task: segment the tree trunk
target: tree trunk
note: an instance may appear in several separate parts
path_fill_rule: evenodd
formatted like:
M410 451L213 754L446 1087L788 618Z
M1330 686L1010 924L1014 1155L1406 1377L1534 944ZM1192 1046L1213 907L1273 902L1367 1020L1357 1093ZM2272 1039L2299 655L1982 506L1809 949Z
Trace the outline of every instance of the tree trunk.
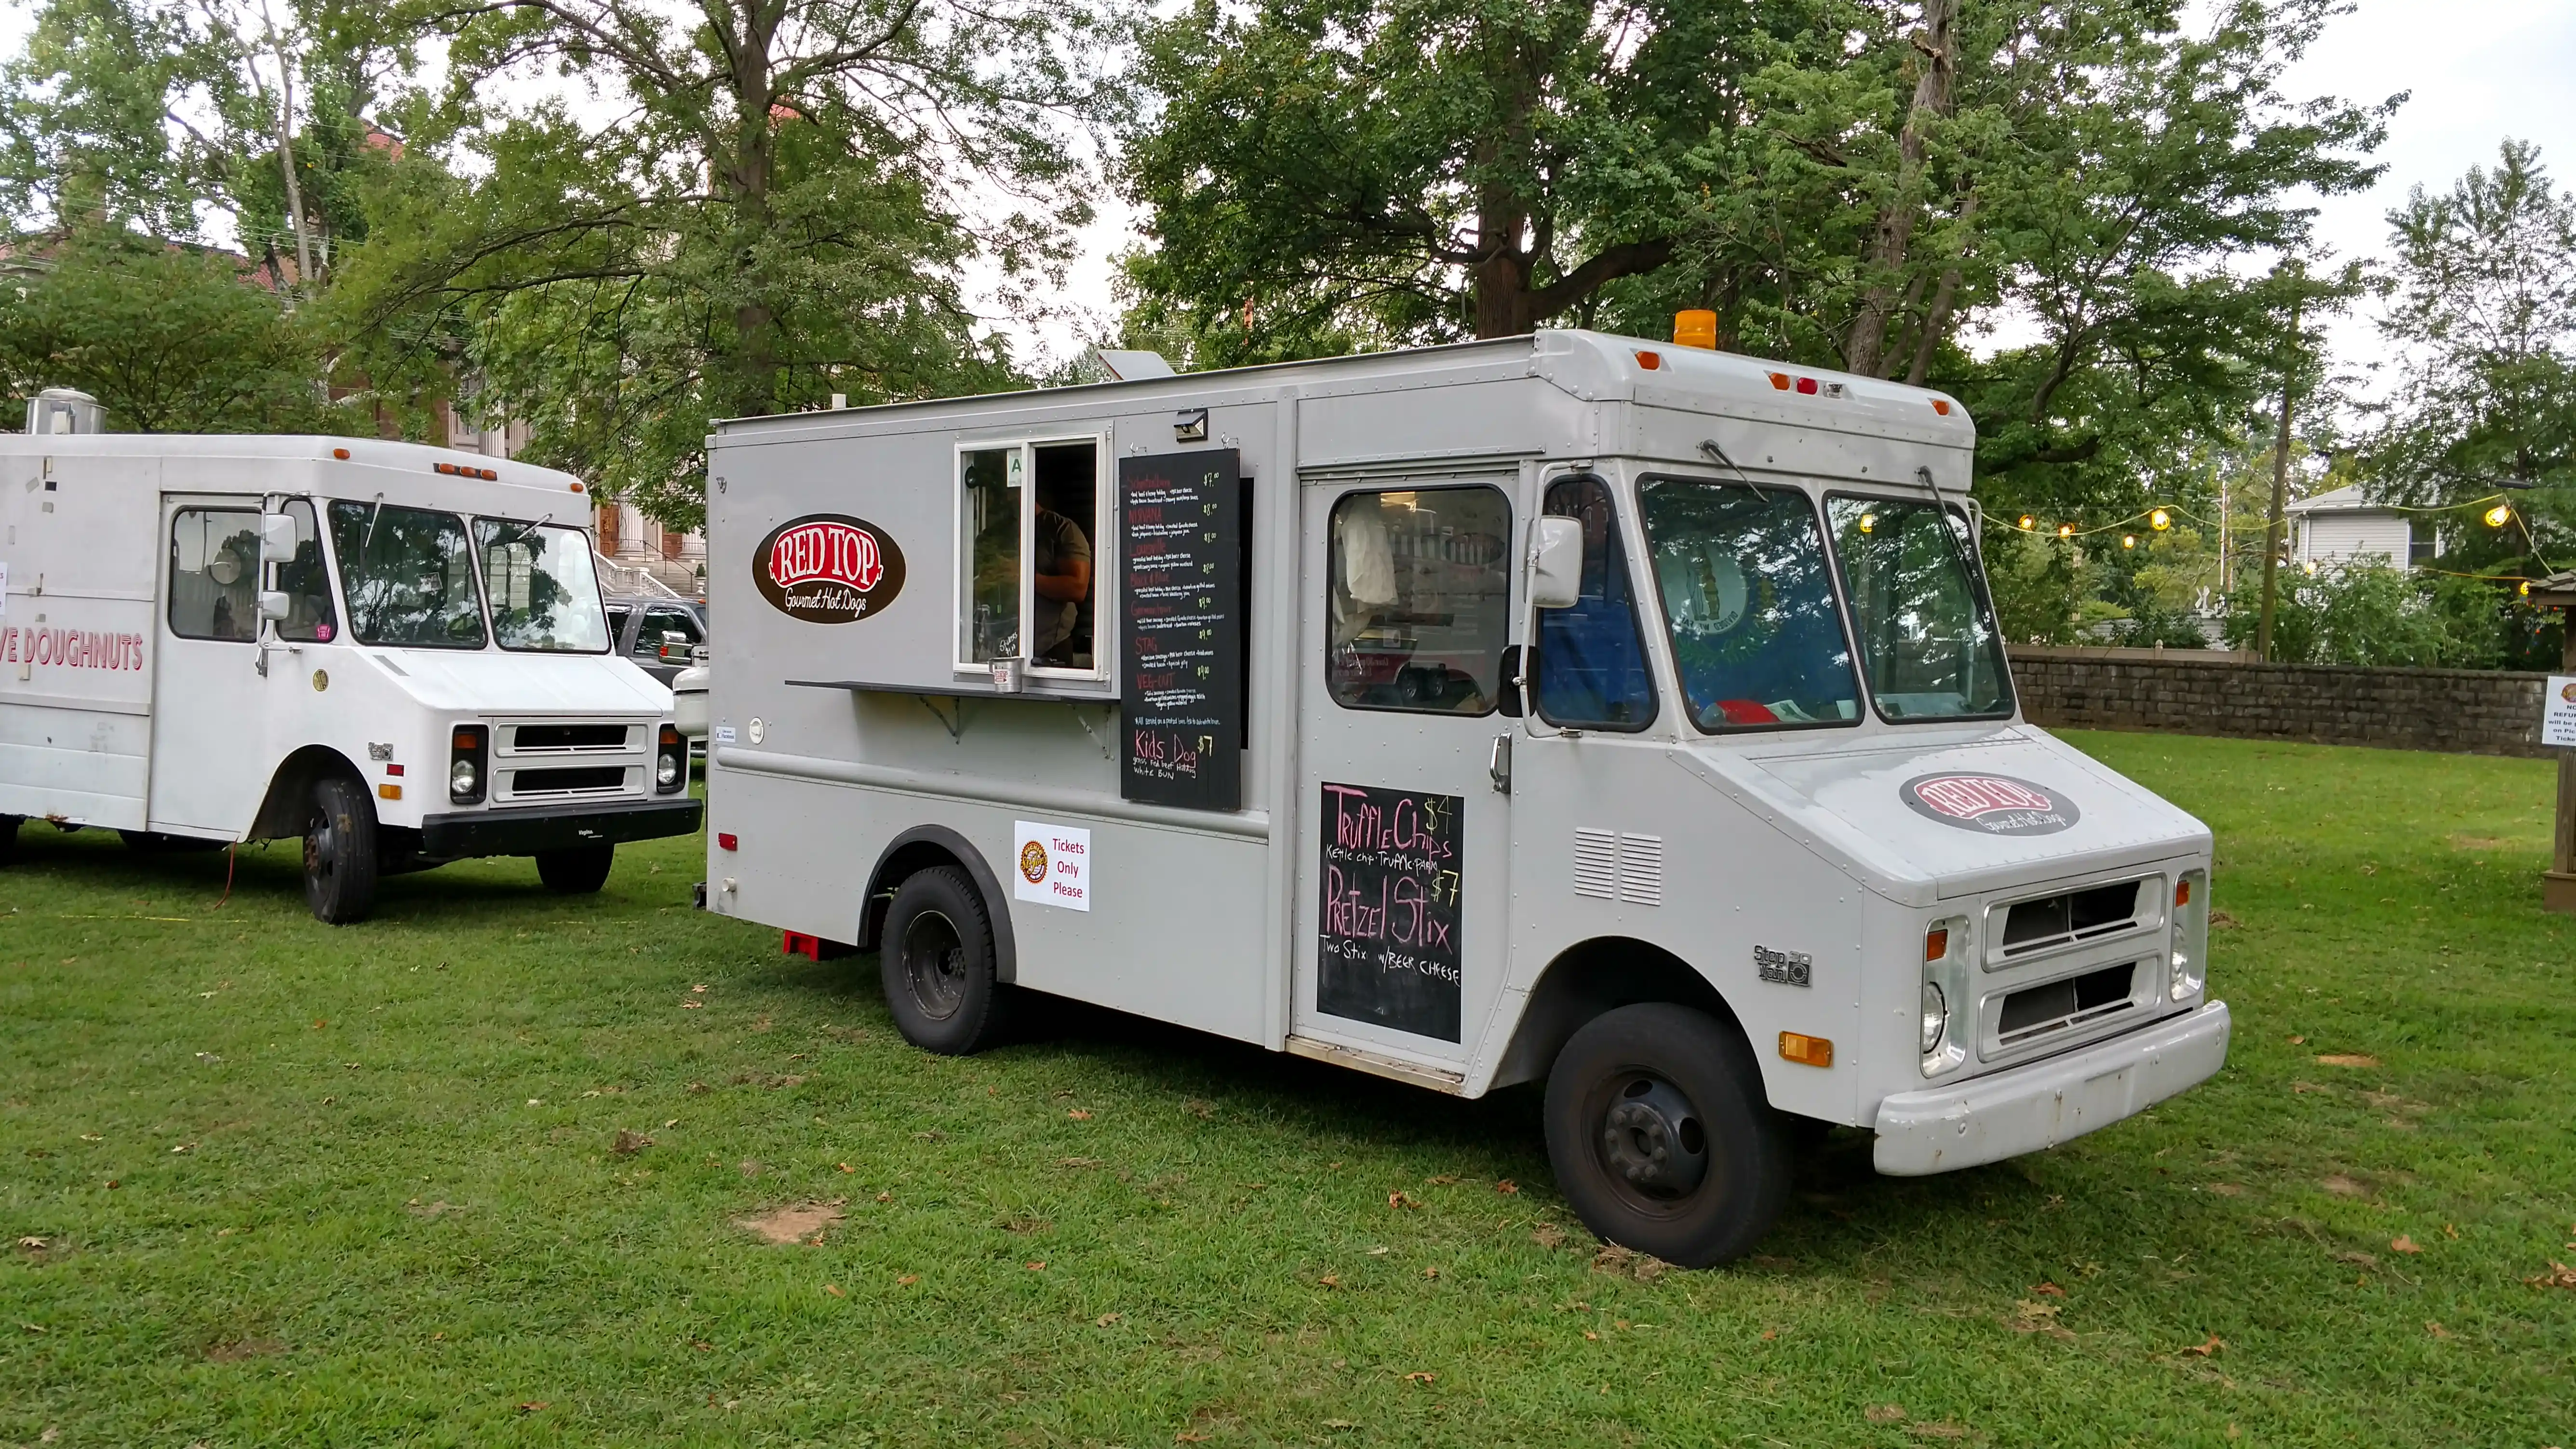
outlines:
M297 247L298 272L295 289L300 293L310 286L313 279L313 260L300 186L292 150L292 71L283 45L271 31L270 40L280 68L281 91L277 120L278 154L281 166L288 210Z
M2262 575L2262 594L2257 637L2257 653L2261 662L2272 662L2278 564L2284 540L2286 483L2295 399L2296 353L2303 295L2294 291L2290 316L2291 347L2284 359L2281 399Z
M1910 41L1922 55L1922 67L1899 141L1900 165L1893 196L1879 218L1867 262L1867 271L1873 278L1850 328L1845 348L1845 370L1874 377L1882 371L1888 324L1896 302L1895 279L1905 263L1919 208L1914 194L1920 182L1928 145L1925 130L1933 121L1952 112L1953 32L1957 0L1924 0L1922 29Z
M1531 331L1530 298L1530 257L1521 249L1521 235L1528 217L1513 198L1497 192L1487 194L1479 210L1477 256L1472 270L1476 337L1482 339L1518 335Z
M1930 365L1940 343L1944 340L1962 280L1961 268L1955 263L1944 271L1936 287L1930 308L1923 321L1912 360L1905 379L1909 386L1925 386ZM1959 220L1964 223L1974 217L1980 197L1972 190L1960 207Z
M736 285L742 290L733 309L730 356L724 358L718 400L731 416L761 416L774 410L777 397L776 310L755 254L772 225L770 202L775 160L775 126L771 55L786 0L753 0L741 8L731 81L735 126L729 155L724 158L723 192L733 209L731 233ZM730 7L709 3L704 10L710 25L725 26Z

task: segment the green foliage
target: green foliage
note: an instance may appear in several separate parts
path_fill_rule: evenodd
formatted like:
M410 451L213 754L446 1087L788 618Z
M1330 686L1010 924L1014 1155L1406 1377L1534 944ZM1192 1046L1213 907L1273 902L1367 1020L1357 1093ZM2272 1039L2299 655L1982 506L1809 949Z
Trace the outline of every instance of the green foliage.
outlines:
M125 234L84 231L60 243L49 264L25 267L0 280L0 380L18 398L50 385L77 387L102 401L114 428L148 432L351 432L358 420L324 403L320 389L322 369L318 340L303 315L289 315L277 296L244 278L233 258L185 247L158 245Z
M2499 661L2504 594L2495 586L2481 581L2415 573L2370 561L2322 570L2314 575L2287 568L2279 576L2272 658L2284 663L2420 667L2494 667ZM2253 648L2260 611L2259 586L2232 593L2224 628L2230 647Z
M23 225L80 225L113 229L138 228L168 239L200 237L200 207L219 191L231 160L222 142L172 122L172 111L192 105L209 110L228 98L233 84L223 44L198 12L148 0L42 0L23 52L0 67L0 218Z

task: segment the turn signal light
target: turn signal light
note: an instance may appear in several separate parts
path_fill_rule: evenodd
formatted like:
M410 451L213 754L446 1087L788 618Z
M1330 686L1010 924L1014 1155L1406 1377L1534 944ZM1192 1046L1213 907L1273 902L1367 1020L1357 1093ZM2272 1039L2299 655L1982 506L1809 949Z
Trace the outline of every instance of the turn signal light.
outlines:
M1924 942L1924 960L1928 962L1940 960L1947 954L1949 934L1947 927L1935 927L1927 932Z
M1831 1067L1833 1055L1833 1043L1828 1039L1785 1031L1779 1033L1779 1053L1785 1059L1820 1068Z
M1663 365L1660 353L1649 350L1637 350L1634 355L1640 368L1646 370L1657 370Z
M400 801L403 793L402 786L390 783L382 783L376 788L380 798L389 801Z
M2176 908L2188 906L2191 900L2191 880L2186 877L2177 881L2174 902Z
M1772 372L1767 374L1769 380L1775 390L1786 391L1792 387L1792 381L1786 373Z
M738 838L736 834L729 832L720 832L716 837L718 848L725 851L736 851L738 847Z
M1951 404L1945 399L1932 399L1932 405L1937 415L1947 417L1951 411Z

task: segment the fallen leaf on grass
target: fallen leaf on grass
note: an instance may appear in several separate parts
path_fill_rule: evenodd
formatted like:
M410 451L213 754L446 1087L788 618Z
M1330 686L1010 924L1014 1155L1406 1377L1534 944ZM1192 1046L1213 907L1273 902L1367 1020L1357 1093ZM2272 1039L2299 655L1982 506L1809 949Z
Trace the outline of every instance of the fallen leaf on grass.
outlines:
M704 994L711 988L706 984L696 984L691 987L692 994Z
M1342 1286L1339 1276L1335 1274L1321 1275L1317 1281L1321 1286L1338 1289Z
M2437 1321L2427 1320L2424 1325L2428 1333L2434 1338L2446 1340L2453 1336Z
M2291 1035L2288 1039L2289 1044L2296 1045L2305 1044L2306 1038L2302 1035Z
M653 1139L643 1133L621 1128L616 1134L611 1145L611 1151L618 1155L632 1155L654 1145Z
M518 1412L525 1414L541 1411L549 1407L549 1401L528 1401L520 1403L516 1406Z
M899 1286L910 1286L918 1282L918 1275L907 1274L899 1277L897 1281Z
M2391 1240L2389 1246L2394 1251L2408 1255L2420 1254L2423 1250L2406 1235L2401 1235Z
M2341 1196L2354 1197L2366 1196L2368 1191L2365 1185L2344 1174L2332 1174L2323 1179L2321 1185L2330 1193Z
M855 1169L849 1164L845 1162L841 1162L836 1164L837 1169L845 1174L854 1173Z
M1117 1312L1107 1312L1095 1318L1095 1326L1106 1328L1116 1322L1120 1321L1123 1315Z
M824 1292L837 1298L843 1298L847 1295L834 1284L827 1283L822 1286Z
M680 1003L681 1009L702 1009L704 1003L694 999L687 999Z
M1428 1371L1416 1371L1407 1373L1404 1377L1407 1382L1426 1384L1433 1383L1437 1375Z
M2209 925L2214 929L2235 929L2241 925L2238 919L2223 911L2212 910Z
M691 1340L692 1349L699 1352L712 1352L715 1346L709 1341L702 1339Z
M1871 1423L1894 1423L1904 1421L1907 1417L1906 1411L1899 1405L1893 1404L1868 1406L1864 1412L1864 1418Z
M2212 1357L2225 1347L2223 1339L2213 1333L2202 1344L2185 1347L2178 1351L2183 1355L2207 1358Z
M1421 1207L1420 1202L1401 1190L1388 1193L1387 1203L1390 1208L1411 1209Z
M1043 1271L1047 1265L1044 1261L1030 1261L1025 1264L1026 1269L1030 1271Z
M2373 1254L2358 1250L2338 1251L2333 1255L2336 1261L2361 1266L2376 1266L2378 1260Z
M2375 1068L2381 1065L2380 1060L2372 1055L2353 1053L2327 1053L2316 1055L2313 1060L2319 1064L2352 1068Z
M2241 1196L2245 1190L2241 1185L2230 1183L2212 1183L2207 1185L2207 1190L2222 1196L2231 1197Z
M1425 1268L1422 1273L1423 1278L1436 1280L1441 1275L1438 1267L1434 1266Z
M1183 1105L1183 1110L1200 1119L1205 1120L1212 1118L1216 1110L1213 1103L1197 1099L1189 1099Z
M2030 1289L2035 1294L2062 1298L2066 1296L2066 1290L2052 1281L2044 1281Z
M2549 1272L2524 1280L2528 1286L2548 1288L2576 1289L2576 1269L2552 1259Z
M1532 1231L1532 1238L1541 1248L1553 1249L1562 1245L1566 1239L1565 1233L1553 1224L1543 1224Z
M102 1135L91 1133L80 1134L80 1140L94 1143L103 1141Z
M1174 1443L1199 1443L1206 1442L1211 1436L1202 1432L1183 1430L1175 1434Z
M194 1142L189 1142L173 1146L169 1151L174 1155L192 1153L198 1144Z
M1081 1169L1094 1168L1102 1165L1100 1159L1076 1156L1057 1159L1057 1166Z
M767 1213L733 1219L733 1226L756 1235L769 1244L782 1245L802 1242L843 1221L844 1215L838 1207L828 1204L811 1202L777 1208Z
M251 1338L219 1344L207 1350L206 1357L211 1361L221 1363L238 1362L254 1358L271 1356L284 1352L284 1344L272 1338Z
M890 1190L877 1194L875 1200L880 1203L889 1203L893 1200Z
M1507 1195L1517 1194L1519 1190L1518 1185L1512 1179L1503 1179L1496 1182L1495 1190L1498 1194Z
M1077 1108L1067 1110L1068 1119L1079 1121L1091 1120L1093 1114L1088 1110Z
M1597 1341L1600 1335L1595 1331L1587 1329L1583 1331L1583 1336L1586 1340Z

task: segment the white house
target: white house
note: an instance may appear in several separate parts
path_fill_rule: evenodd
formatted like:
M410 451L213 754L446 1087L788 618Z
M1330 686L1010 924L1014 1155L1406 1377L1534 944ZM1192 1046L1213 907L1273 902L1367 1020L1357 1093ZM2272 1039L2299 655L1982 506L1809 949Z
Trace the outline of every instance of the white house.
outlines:
M2431 558L2435 544L2430 522L2392 506L2368 502L2355 484L2289 503L2285 511L2291 528L2290 560L2311 570L2373 558L2386 565L2406 568Z

